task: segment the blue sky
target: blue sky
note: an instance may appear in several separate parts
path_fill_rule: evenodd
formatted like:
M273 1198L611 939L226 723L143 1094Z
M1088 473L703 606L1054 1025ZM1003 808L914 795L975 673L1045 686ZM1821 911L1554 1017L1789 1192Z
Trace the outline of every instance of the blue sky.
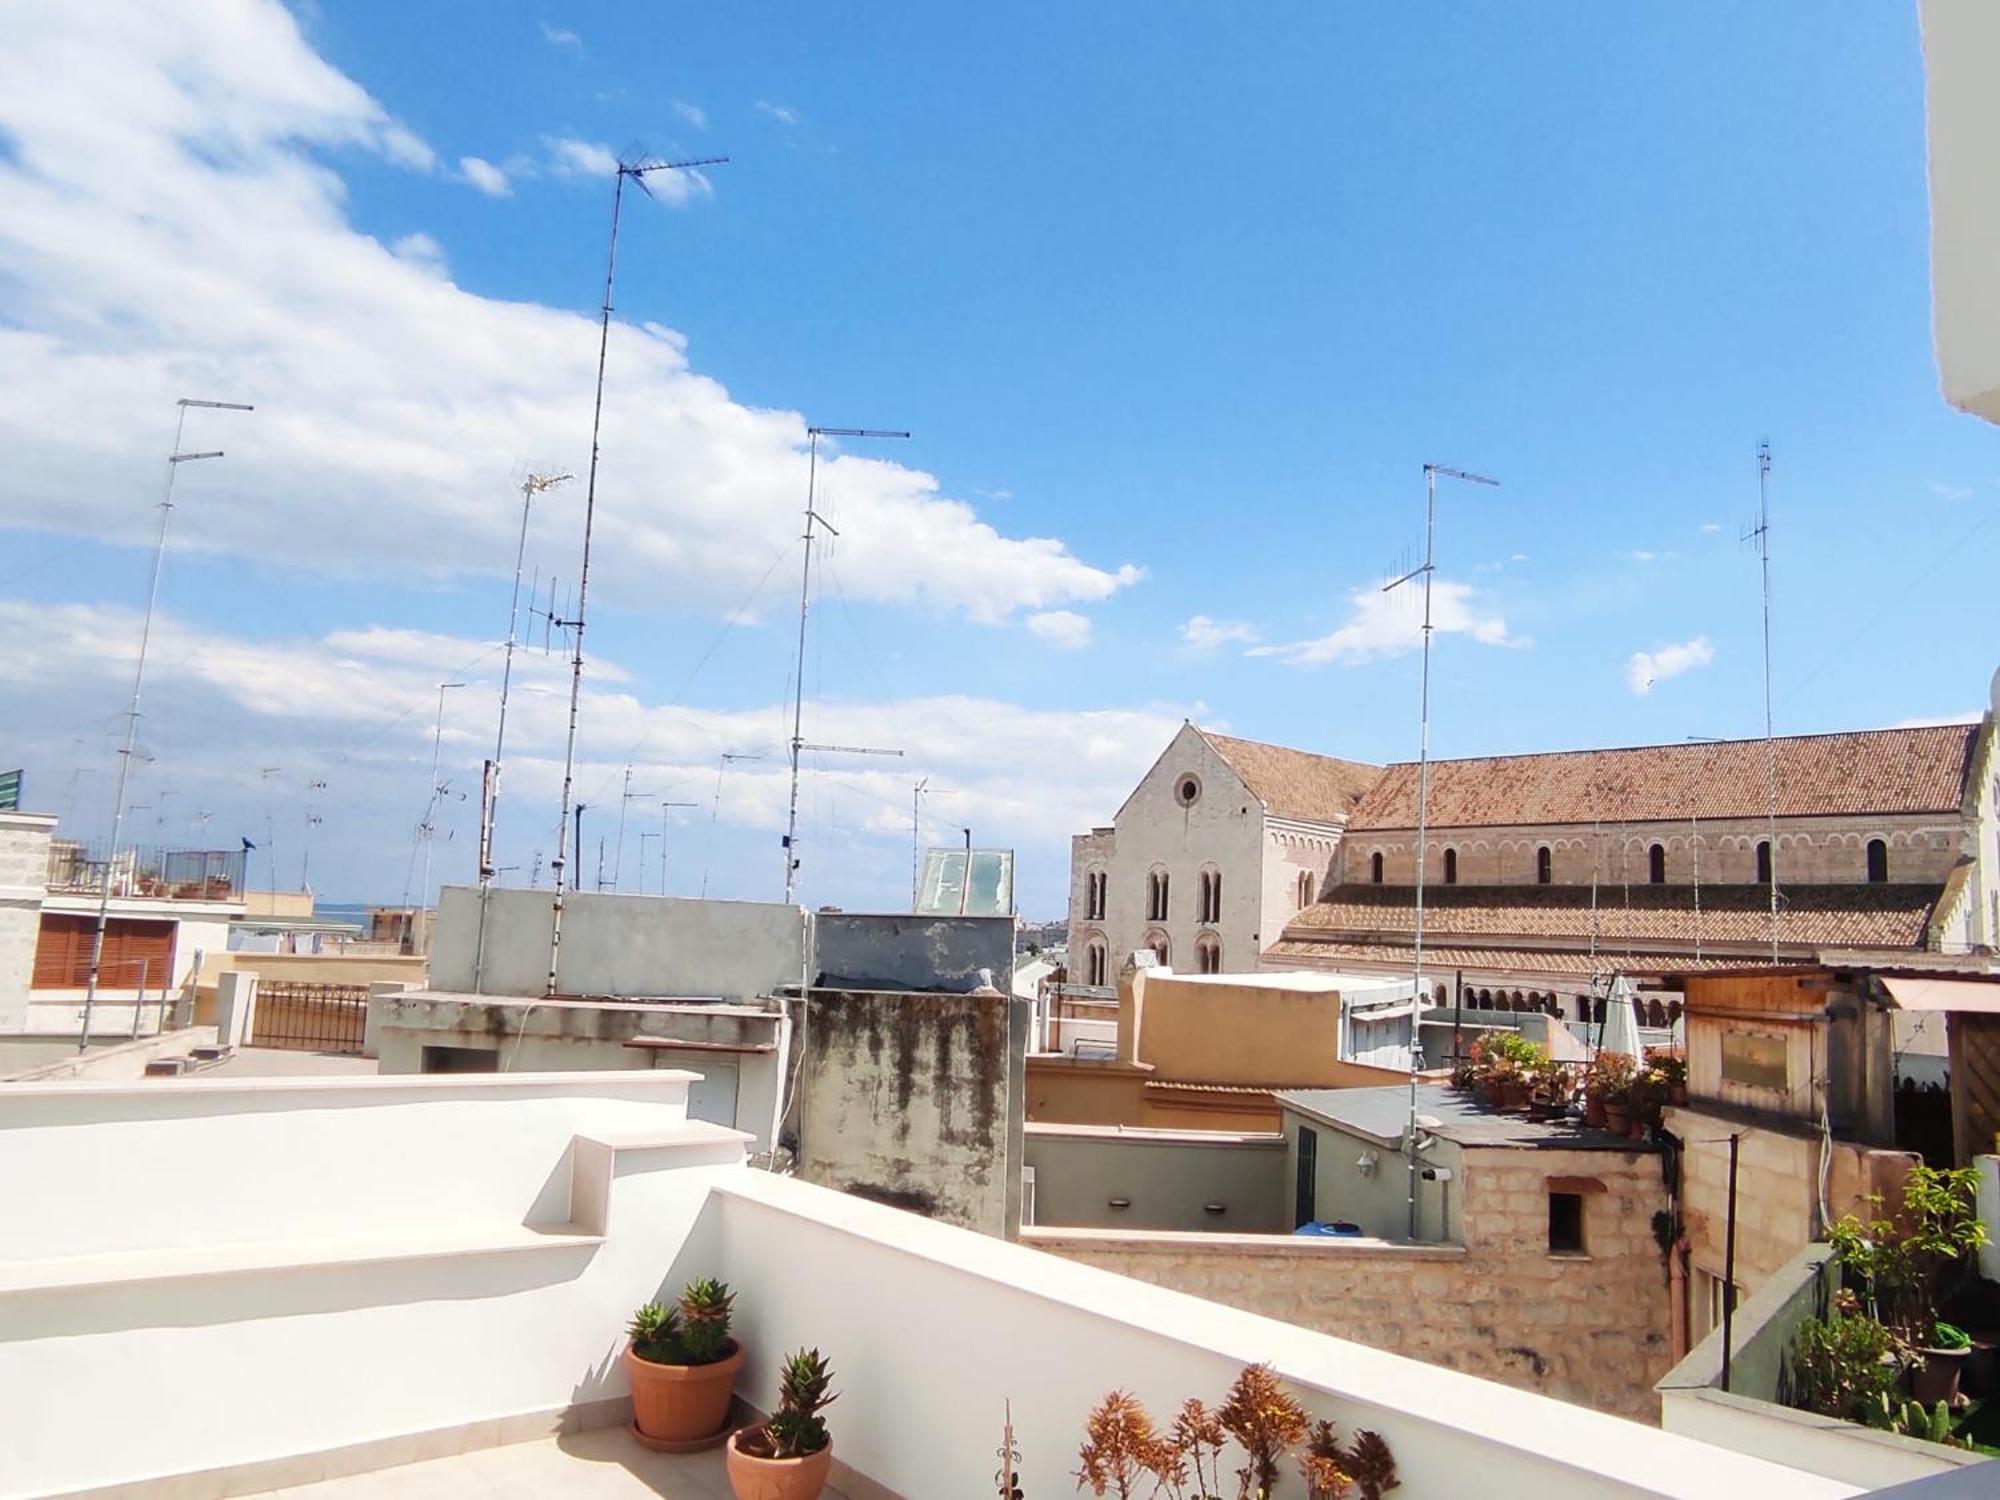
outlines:
M1017 845L1028 914L1060 911L1068 831L1105 819L1181 717L1365 760L1412 753L1416 675L1409 608L1372 595L1419 548L1425 458L1497 474L1504 487L1442 494L1435 751L1448 756L1760 730L1754 445L1771 440L1780 732L1886 724L1979 709L1999 638L2000 460L1992 431L1942 405L1930 351L1921 69L1913 8L1764 6L1022 7L318 6L296 17L249 1L190 10L186 35L38 17L17 67L87 45L110 58L92 83L1 91L0 361L17 469L0 479L0 599L22 652L0 683L38 799L95 831L173 396L255 398L257 415L200 429L232 458L184 473L164 605L171 623L136 801L168 792L164 837L271 828L290 884L312 803L315 886L327 897L398 897L429 780L429 682L466 675L445 742L454 791L477 787L523 466L582 465L608 185L573 166L593 147L731 156L677 203L634 202L624 224L619 319L659 327L612 376L600 494L607 552L591 628L617 702L586 704L584 797L614 807L624 762L642 790L704 804L669 823L674 889L775 895L776 762L747 763L715 805L715 754L778 747L790 665L802 420L914 431L827 470L826 502L841 523L806 668L816 738L906 747L903 765L828 760L807 780L807 899L894 905L909 878L908 783L934 774L930 835ZM523 866L551 843L553 752L530 716L502 818L503 854ZM530 566L574 577L576 499L543 502ZM470 873L471 804L447 801L436 862L448 880ZM529 668L552 709L555 662ZM92 174L101 148L130 174Z

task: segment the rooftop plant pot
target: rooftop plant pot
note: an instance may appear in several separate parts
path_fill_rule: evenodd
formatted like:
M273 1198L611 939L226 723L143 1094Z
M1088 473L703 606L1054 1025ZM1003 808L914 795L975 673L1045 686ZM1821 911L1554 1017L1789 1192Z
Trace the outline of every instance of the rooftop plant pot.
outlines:
M788 1459L763 1458L744 1453L739 1447L740 1432L731 1436L726 1449L726 1471L736 1500L816 1500L828 1482L831 1459L831 1444L803 1457Z
M1605 1104L1601 1098L1593 1095L1586 1095L1584 1121L1586 1126L1597 1128L1604 1128L1608 1122Z
M1629 1131L1630 1119L1626 1105L1621 1101L1617 1102L1605 1101L1602 1106L1605 1119L1605 1127L1614 1134L1623 1135Z
M1911 1370L1911 1394L1914 1399L1928 1409L1941 1399L1950 1405L1956 1402L1962 1368L1970 1352L1970 1348L1948 1349L1926 1347L1921 1350L1923 1364Z
M732 1340L730 1353L721 1360L701 1365L675 1365L655 1363L641 1358L628 1347L624 1359L631 1384L635 1429L641 1440L653 1444L698 1446L718 1439L725 1429L736 1376L744 1360L743 1348Z

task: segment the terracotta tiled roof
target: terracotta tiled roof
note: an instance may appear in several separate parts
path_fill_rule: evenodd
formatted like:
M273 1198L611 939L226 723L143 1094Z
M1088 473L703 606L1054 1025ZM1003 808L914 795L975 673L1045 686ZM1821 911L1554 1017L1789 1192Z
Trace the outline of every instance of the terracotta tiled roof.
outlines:
M1761 816L1767 809L1767 773L1764 741L1747 740L1437 761L1431 764L1428 821L1432 828L1551 824ZM1967 724L1791 737L1776 740L1779 816L1957 811L1979 725ZM1351 830L1413 828L1416 822L1417 768L1412 762L1387 767L1348 820Z
M1685 953L1654 953L1637 946L1628 957L1623 944L1594 958L1582 949L1489 947L1452 944L1433 945L1427 929L1425 952L1426 972L1448 975L1451 971L1588 976L1615 968L1626 974L1641 977L1715 970L1737 970L1769 964L1769 960L1738 954L1707 956L1697 962ZM1264 952L1266 957L1292 964L1315 964L1337 969L1359 963L1395 964L1407 968L1413 960L1411 942L1375 942L1304 936L1283 938Z
M1789 947L1919 948L1924 943L1931 914L1943 888L1937 884L1798 885L1782 890L1779 941ZM1593 926L1590 889L1564 886L1440 886L1426 888L1426 945L1514 940L1588 947ZM1690 886L1646 885L1600 890L1594 922L1599 953L1616 953L1631 944L1691 945L1695 939L1695 890ZM1404 939L1414 931L1414 909L1410 887L1350 883L1332 889L1321 902L1298 913L1282 936L1309 939L1315 933L1380 942ZM1766 945L1769 937L1769 889L1760 885L1703 885L1700 889L1700 937L1706 945Z
M1382 774L1383 768L1201 730L1197 731L1237 773L1273 816L1320 822L1343 822Z

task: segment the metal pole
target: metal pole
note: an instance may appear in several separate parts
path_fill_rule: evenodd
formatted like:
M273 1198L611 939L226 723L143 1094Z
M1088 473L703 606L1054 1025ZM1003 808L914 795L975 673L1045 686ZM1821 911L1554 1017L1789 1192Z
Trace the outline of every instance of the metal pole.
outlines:
M1418 817L1414 876L1413 991L1411 1008L1406 1145L1408 1237L1415 1241L1418 1231L1417 1183L1419 1171L1417 1141L1417 1095L1420 1064L1419 1025L1423 979L1424 884L1427 830L1429 667L1432 630L1432 586L1434 554L1436 467L1426 464L1424 470L1426 481L1426 546L1424 568L1424 615L1422 624L1420 710L1420 749L1418 779Z
M121 837L130 764L134 756L146 660L166 550L175 474L180 463L222 457L221 451L185 454L180 449L189 407L246 411L255 409L250 405L183 398L179 399L175 437L163 489L154 561L127 719L126 733L115 783L112 827L100 889L100 902L95 924L78 1051L87 1048L90 1021L97 993L117 849Z
M145 996L150 980L150 959L142 959L139 985L135 993L132 1022L131 1039L136 1041L140 1034L142 1013L144 1008Z
M595 387L577 609L574 624L575 635L564 768L555 850L551 865L554 877L549 963L544 994L555 995L564 902L563 874L565 870L584 657L584 637L589 564L594 521L596 479L599 465L601 421L610 317L612 313L616 251L626 169L622 164L615 175L614 198L608 245L606 277L600 324L600 347ZM580 812L578 808L578 835L580 839Z
M615 891L622 881L622 850L631 792L632 767L628 764L624 769L619 818L615 845L612 887ZM604 889L600 871L599 891Z
M809 482L805 518L801 595L797 636L794 725L790 745L790 783L787 828L783 846L785 864L783 899L788 905L793 901L798 863L795 847L798 801L800 756L803 743L802 728L803 685L812 552L816 514L814 507L818 429L809 431Z
M672 808L695 808L699 805L693 801L674 800L661 803L662 829L660 835L661 887L660 893L663 897L667 895L667 874L669 814Z
M1732 1134L1729 1138L1729 1164L1723 1299L1723 1342L1720 1387L1723 1392L1729 1392L1733 1349L1733 1323L1735 1307L1735 1286L1734 1279L1737 1214L1737 1193L1740 1135Z
M928 785L928 776L914 783L913 792L912 839L912 886L911 909L914 914L919 909L921 890L921 845L920 816L921 798Z
M1769 863L1770 938L1773 964L1779 962L1779 920L1778 847L1776 817L1777 777L1772 689L1770 555L1767 489L1771 462L1769 442L1760 442L1758 452L1759 494L1759 519L1757 528L1762 574L1763 683L1764 687Z
M441 762L441 739L445 694L448 690L464 687L462 683L447 682L438 684L438 704L434 732L433 762L431 769L431 790L422 830L423 856L423 877L418 900L419 907L429 906L431 899L432 854L435 834L435 813L440 793L439 777Z

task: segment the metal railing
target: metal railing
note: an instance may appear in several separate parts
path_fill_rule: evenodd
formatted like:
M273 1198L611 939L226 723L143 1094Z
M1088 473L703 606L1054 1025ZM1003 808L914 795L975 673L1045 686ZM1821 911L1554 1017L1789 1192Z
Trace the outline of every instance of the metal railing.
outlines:
M253 1014L251 1044L258 1047L357 1054L363 1051L369 991L367 986L259 979Z
M121 899L197 900L222 901L239 899L244 892L247 850L183 850L127 848L110 855L105 847L60 839L49 846L46 886L51 891L67 894L99 895L109 868L111 896Z

